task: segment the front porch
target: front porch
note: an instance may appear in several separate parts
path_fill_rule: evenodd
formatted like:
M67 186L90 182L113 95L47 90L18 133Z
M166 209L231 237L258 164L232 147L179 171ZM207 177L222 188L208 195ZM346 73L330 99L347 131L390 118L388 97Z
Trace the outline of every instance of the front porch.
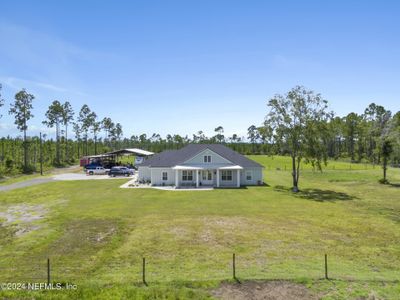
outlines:
M175 188L187 188L226 187L240 187L241 183L241 176L240 172L242 169L242 167L233 165L229 166L211 166L207 167L201 166L191 166L183 165L181 166L176 166L172 168L175 173Z

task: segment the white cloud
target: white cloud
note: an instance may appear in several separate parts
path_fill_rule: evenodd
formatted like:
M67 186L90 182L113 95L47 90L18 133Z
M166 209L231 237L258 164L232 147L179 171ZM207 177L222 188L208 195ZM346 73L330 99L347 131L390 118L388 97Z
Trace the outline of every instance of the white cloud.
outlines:
M77 94L83 96L87 96L87 94L78 91L70 90L64 87L59 86L49 83L19 78L9 76L7 77L3 76L5 77L0 77L0 82L14 90L17 91L24 87L27 88L31 87L32 88L37 88L62 93L66 93Z
M19 26L2 21L0 21L0 32L1 40L7 42L1 43L0 52L0 82L15 90L19 90L24 87L29 88L35 88L39 91L43 89L51 92L66 93L83 96L89 96L82 91L82 82L79 78L79 70L76 66L81 66L87 63L93 63L101 59L111 58L109 54L102 53L82 48L64 40L59 37L40 32L27 27Z

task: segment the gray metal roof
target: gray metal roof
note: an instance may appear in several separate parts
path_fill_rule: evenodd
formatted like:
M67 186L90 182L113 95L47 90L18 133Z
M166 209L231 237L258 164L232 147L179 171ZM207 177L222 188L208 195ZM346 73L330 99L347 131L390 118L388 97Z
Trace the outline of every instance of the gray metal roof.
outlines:
M143 162L140 166L159 167L173 167L177 165L181 164L193 157L204 150L208 149L216 153L236 165L244 167L264 167L256 162L221 144L190 144L178 150L167 150L162 152L155 155L151 158Z

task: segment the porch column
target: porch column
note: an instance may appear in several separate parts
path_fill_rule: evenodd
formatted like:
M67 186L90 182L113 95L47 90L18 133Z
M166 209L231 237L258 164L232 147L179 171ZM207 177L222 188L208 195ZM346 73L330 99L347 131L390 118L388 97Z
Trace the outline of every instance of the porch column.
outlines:
M175 186L176 188L179 187L179 170L175 170Z
M199 171L197 170L195 170L196 174L196 188L200 187L199 186L199 173L198 175Z
M239 189L240 185L240 170L237 170L237 186Z
M216 181L217 179L217 187L221 186L220 185L219 170L218 168L216 171L216 177L217 175Z

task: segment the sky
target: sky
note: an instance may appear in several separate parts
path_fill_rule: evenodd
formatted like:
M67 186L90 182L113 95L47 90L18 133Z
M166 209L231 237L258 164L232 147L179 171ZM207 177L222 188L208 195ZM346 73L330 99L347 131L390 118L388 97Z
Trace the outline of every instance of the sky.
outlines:
M53 133L42 125L47 108L53 100L70 101L77 113L83 104L87 104L101 119L107 116L122 124L125 136L154 133L190 135L201 130L210 136L219 125L224 127L225 135L245 136L249 125L261 125L267 112L267 101L276 94L283 94L296 85L302 85L322 94L337 115L342 116L352 111L362 113L369 103L375 102L393 111L400 111L400 1L234 1L153 1L98 1L0 0L0 82L3 86L2 95L7 102L0 110L0 136L19 134L7 112L16 92L23 88L35 95L33 117L28 123L30 136L41 132Z

